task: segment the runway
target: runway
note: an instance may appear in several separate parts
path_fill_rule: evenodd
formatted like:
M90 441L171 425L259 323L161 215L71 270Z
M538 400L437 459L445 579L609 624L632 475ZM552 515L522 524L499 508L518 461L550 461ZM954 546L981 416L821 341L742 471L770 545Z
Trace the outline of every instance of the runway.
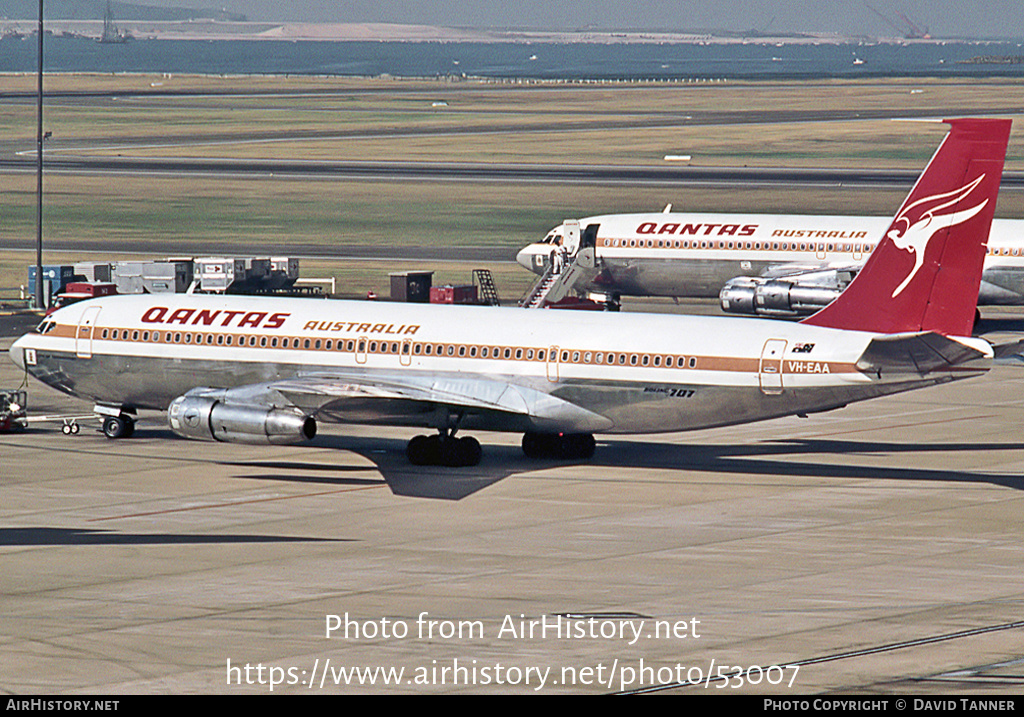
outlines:
M237 177L314 178L343 180L405 181L512 182L676 186L699 185L774 186L834 186L905 188L911 186L920 174L920 170L885 170L806 168L627 166L614 165L435 162L311 161L147 158L115 157L72 157L65 154L48 157L44 154L45 170L51 172L82 172L100 174L125 174ZM0 172L35 171L35 159L27 157L16 159L0 158ZM1024 185L1024 172L1004 172L1001 189L1018 189Z
M52 423L0 437L4 466L0 534L1 687L8 693L607 693L632 692L810 694L1018 694L1021 684L1024 445L1018 432L1024 418L1024 367L1010 366L977 379L855 405L830 413L685 434L599 439L596 457L587 464L526 460L517 435L477 434L485 448L483 463L472 469L413 468L402 455L409 431L327 425L309 447L261 447L189 442L173 437L159 414L142 423L131 441L109 441L90 427L68 438ZM32 415L77 412L90 407L32 382L29 403ZM1023 328L1016 309L986 308L982 329L989 337L1006 336ZM0 387L15 387L23 377L0 354Z

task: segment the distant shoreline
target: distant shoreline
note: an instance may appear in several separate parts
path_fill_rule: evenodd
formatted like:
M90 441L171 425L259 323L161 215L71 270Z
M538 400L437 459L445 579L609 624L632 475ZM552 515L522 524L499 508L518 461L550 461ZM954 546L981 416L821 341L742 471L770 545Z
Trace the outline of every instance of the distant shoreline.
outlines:
M406 25L373 23L353 24L275 23L233 22L201 19L193 21L118 21L116 26L138 40L262 40L285 41L500 43L621 44L795 44L908 43L942 44L946 42L997 43L1006 40L984 39L911 39L891 37L853 37L830 34L799 34L779 36L739 35L732 36L681 32L627 31L572 31L560 32L517 30L481 30L422 25ZM98 39L103 31L103 21L50 20L44 28L55 35ZM0 20L0 37L30 36L36 32L36 20Z

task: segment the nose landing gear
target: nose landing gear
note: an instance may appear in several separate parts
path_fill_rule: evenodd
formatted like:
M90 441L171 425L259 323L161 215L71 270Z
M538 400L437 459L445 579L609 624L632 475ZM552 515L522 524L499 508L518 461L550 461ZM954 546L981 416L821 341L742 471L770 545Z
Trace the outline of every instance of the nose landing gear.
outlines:
M102 426L104 435L110 439L129 438L133 435L135 427L135 421L129 416L122 415L120 416L109 416L104 419Z

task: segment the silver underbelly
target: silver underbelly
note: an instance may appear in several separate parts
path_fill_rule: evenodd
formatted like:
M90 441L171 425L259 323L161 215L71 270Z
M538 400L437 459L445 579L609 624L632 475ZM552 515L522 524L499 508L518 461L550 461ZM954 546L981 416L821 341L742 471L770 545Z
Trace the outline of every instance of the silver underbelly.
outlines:
M565 378L553 383L542 376L488 375L487 379L527 387L564 400L610 421L606 433L657 433L700 429L830 410L854 402L968 377L972 373L893 376L884 381L867 380L835 381L821 385L788 386L780 392L766 393L751 385L714 385L695 381L680 383ZM338 371L338 366L326 366L99 355L84 359L68 353L40 351L31 372L36 378L64 392L99 403L118 405L139 409L165 410L172 400L196 387L227 388L265 383L297 376ZM318 413L319 420L386 425L432 426L436 420L435 406L424 402L370 399L338 402ZM550 423L537 416L471 410L464 413L462 428L508 431L550 430ZM368 379L380 375L380 368L344 367L346 374L365 374ZM394 370L391 375L400 376L417 369ZM559 430L573 430L568 424ZM430 376L445 376L431 371Z

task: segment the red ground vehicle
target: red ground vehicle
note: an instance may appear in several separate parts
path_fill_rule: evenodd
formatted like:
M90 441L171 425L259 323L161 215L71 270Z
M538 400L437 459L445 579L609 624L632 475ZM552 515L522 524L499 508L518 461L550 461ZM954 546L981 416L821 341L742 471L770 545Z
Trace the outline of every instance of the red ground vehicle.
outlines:
M54 303L46 312L47 317L58 309L79 301L91 298L114 295L118 293L114 283L90 282L69 282L65 287L64 292L56 296Z

